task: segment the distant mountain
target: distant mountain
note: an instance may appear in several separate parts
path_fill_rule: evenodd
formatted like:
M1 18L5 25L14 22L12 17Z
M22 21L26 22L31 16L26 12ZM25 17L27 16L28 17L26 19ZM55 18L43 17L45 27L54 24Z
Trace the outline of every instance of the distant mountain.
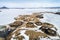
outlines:
M60 7L42 7L45 8L56 9L60 8Z
M58 9L59 8L60 10L60 7L21 7L19 8L10 8L13 9Z
M3 6L4 7L0 7L0 9L60 9L60 7L14 7L10 8Z
M8 9L8 7L2 6L4 7L0 7L0 9Z

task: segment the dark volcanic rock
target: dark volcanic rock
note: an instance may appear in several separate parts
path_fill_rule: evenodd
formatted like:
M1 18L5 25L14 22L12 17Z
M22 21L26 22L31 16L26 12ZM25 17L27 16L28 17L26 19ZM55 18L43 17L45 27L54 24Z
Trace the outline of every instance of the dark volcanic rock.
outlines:
M14 30L10 30L10 32L8 29L4 31L0 31L0 37L5 38L9 35L9 33L13 31Z

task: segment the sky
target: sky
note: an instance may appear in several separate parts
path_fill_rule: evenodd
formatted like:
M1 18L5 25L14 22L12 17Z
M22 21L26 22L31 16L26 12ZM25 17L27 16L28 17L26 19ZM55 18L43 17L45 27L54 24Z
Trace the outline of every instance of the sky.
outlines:
M60 0L0 0L0 7L4 6L9 7L60 7Z

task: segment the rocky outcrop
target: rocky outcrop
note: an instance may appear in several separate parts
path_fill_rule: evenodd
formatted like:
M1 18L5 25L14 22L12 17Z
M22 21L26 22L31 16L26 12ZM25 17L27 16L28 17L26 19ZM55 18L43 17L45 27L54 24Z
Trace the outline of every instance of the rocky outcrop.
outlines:
M7 28L8 30L13 30L12 32L9 32L7 34L9 33L9 35L7 36L7 38L6 38L7 40L16 39L17 40L18 39L18 40L23 40L23 38L25 38L25 36L28 36L29 37L29 40L40 40L41 36L42 38L46 38L46 37L51 38L49 36L58 36L59 37L59 34L58 35L56 31L58 30L57 29L53 24L50 23L46 23L46 22L41 22L40 19L43 19L44 17L43 14L40 14L40 13L33 13L32 15L20 15L18 17L14 18L15 20L15 21L9 24L8 24L10 26ZM25 31L25 33L23 33L23 29ZM51 29L54 28L55 30ZM24 35L26 35L24 36ZM23 35L22 35L23 34Z

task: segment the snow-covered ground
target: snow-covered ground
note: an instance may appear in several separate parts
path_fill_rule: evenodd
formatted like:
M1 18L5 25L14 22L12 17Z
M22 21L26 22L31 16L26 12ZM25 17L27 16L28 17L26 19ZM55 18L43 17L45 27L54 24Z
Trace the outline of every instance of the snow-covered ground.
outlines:
M54 10L50 9L51 10L45 9L40 10L42 9L0 9L2 12L0 12L0 25L5 25L10 23L14 21L14 17L16 17L21 14L22 15L27 14L31 14L35 12L47 11L52 12L56 12L57 10L56 8L55 10L53 9ZM47 22L52 24L56 26L55 27L59 30L56 31L60 34L60 15L47 13L44 13L44 18L40 20L43 22ZM28 38L25 34L20 34L26 36ZM56 36L55 38L57 38ZM41 40L43 40L42 38ZM44 40L46 40L45 38Z

